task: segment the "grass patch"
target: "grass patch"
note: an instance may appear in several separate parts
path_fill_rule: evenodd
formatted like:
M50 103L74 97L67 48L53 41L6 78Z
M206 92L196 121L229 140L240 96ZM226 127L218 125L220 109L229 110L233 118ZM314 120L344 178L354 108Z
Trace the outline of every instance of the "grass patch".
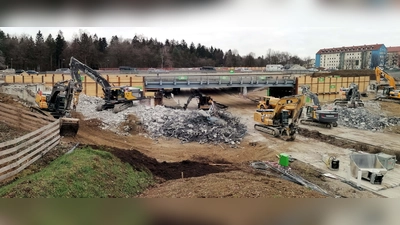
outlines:
M94 150L89 147L87 148L77 149L72 153L61 156L41 171L32 175L22 178L6 186L0 188L0 196L14 198L123 198L134 197L141 193L143 190L153 183L153 178L151 174L147 172L134 170L128 163L123 163L109 152Z

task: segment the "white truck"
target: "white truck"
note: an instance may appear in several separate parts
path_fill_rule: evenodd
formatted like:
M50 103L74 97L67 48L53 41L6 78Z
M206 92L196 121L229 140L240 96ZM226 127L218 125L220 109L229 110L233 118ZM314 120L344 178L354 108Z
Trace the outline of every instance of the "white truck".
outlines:
M270 65L266 65L266 67L265 71L282 71L284 67L282 66L284 65L278 64L268 64Z

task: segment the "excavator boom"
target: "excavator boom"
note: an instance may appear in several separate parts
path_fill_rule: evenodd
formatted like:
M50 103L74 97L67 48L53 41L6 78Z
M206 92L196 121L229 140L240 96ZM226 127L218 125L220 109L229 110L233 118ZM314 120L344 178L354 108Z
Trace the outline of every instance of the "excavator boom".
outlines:
M381 77L382 78L386 78L384 79L388 80L390 88L391 87L393 87L394 90L396 90L396 82L394 78L387 73L381 68L378 65L375 69L376 81L379 86L380 82Z
M141 89L132 87L125 86L121 87L114 87L99 73L88 66L79 61L72 56L70 62L71 72L71 76L75 79L81 79L78 71L82 71L84 73L102 87L105 102L97 106L95 110L99 111L110 108L112 108L115 113L122 111L127 108L133 106L133 101L137 100L141 100L143 97L143 92ZM80 94L76 94L73 102L77 104L79 95ZM83 86L78 86L78 89L81 90Z

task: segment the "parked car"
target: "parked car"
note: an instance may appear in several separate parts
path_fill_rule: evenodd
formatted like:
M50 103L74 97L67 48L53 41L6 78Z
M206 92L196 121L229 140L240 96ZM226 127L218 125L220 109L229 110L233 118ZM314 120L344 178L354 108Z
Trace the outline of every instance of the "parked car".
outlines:
M69 68L59 68L58 70L57 68L55 72L59 73L63 73L68 74L71 72Z
M21 69L17 69L16 71L15 69L15 74L20 74L24 72L25 72L25 71Z
M309 68L308 70L312 72L318 72L319 70L315 68Z
M26 73L31 74L39 74L37 71L33 70L27 70Z
M240 71L241 72L245 73L254 72L250 69L246 68L241 68Z
M120 73L136 73L139 71L135 68L133 68L129 66L120 66L119 69Z
M207 72L215 72L213 73L217 72L215 68L216 67L210 66L203 66L200 68L201 72L209 73Z

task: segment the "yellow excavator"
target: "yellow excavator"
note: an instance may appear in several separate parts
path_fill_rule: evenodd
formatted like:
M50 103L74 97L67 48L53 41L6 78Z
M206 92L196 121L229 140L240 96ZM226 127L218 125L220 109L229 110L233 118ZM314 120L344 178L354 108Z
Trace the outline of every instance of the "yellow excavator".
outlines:
M77 101L76 97L82 90L82 86L81 84L74 79L70 79L72 80L60 81L55 84L50 92L43 91L39 90L36 95L35 100L37 106L31 106L31 111L35 111L40 113L46 116L52 116L57 119L60 119L60 136L76 136L79 128L79 119L75 118L72 118L71 111L71 106L73 103L73 110L76 107L75 102Z
M71 77L79 76L80 78L79 71L84 73L98 84L100 85L103 91L103 100L100 104L96 106L96 110L99 111L110 109L115 113L120 112L134 105L132 102L142 100L144 97L143 89L134 87L126 86L114 86L98 72L71 56L70 63Z
M268 109L257 109L254 115L254 121L258 123L253 126L257 130L269 134L275 137L279 137L284 140L289 141L295 140L295 136L298 128L298 122L301 115L302 109L305 103L305 95L295 95L293 96L288 96L281 98L275 103L271 105Z
M257 107L259 109L270 109L275 107L277 102L281 99L270 96L263 96L259 101Z
M396 90L396 83L395 79L378 66L378 67L375 68L376 82L377 84L375 88L376 92L382 87L383 87L383 91L382 95L376 96L376 100L394 101L398 102L399 99L400 101L400 90ZM388 86L380 84L381 78L385 78L388 82Z

